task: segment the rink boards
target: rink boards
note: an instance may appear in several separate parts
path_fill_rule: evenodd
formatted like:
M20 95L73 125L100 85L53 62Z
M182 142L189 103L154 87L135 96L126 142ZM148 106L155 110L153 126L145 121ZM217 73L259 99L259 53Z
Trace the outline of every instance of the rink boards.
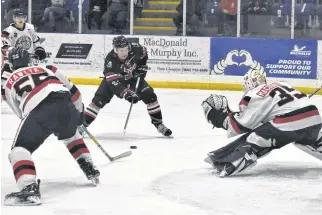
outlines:
M321 85L322 71L322 41L312 40L266 39L251 38L187 37L143 36L129 35L128 38L133 42L137 42L146 47L148 52L149 58L148 64L149 70L146 80L154 87L159 88L211 89L216 90L241 90L242 76L252 67L266 72L269 79L276 81L286 81L306 93L311 93L317 87ZM47 58L44 63L55 65L64 71L75 84L95 85L100 83L104 66L104 59L107 53L112 50L112 40L115 35L66 34L43 34L39 36L45 39L42 43L46 49Z

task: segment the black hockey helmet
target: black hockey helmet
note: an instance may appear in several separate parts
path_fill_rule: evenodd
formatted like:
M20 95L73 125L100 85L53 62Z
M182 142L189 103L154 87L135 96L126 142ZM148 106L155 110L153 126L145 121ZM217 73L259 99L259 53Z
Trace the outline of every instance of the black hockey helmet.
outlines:
M15 8L13 11L13 17L14 19L18 17L24 18L27 19L27 14L23 8Z
M27 67L31 65L31 57L28 51L20 47L16 47L9 51L8 58L8 60L11 70L15 70L20 68Z
M124 36L117 36L119 37L115 37L113 40L113 47L116 48L122 48L128 46L130 49L129 42Z

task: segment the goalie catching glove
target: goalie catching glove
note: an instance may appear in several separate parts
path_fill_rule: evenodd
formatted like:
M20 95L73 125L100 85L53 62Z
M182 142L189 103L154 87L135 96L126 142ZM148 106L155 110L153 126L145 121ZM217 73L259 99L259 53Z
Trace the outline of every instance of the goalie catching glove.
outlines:
M202 102L201 106L203 107L206 120L215 127L220 128L227 130L229 116L227 115L231 112L228 106L228 101L226 97L221 95L211 94L206 100Z

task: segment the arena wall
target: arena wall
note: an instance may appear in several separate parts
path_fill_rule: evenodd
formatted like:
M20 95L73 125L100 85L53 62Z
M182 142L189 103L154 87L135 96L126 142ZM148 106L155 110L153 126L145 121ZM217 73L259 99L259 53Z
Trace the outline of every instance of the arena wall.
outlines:
M285 81L306 93L311 93L322 84L322 41L312 40L268 39L191 37L142 36L130 35L129 39L134 42L138 42L147 47L149 58L148 64L149 70L146 80L155 88L205 89L212 90L241 90L242 75L251 68L266 70L269 81ZM43 63L52 64L62 69L75 84L96 85L100 83L104 66L104 59L106 55L112 48L113 35L67 34L47 34L43 33L39 35L43 40L43 44L46 48L48 58Z

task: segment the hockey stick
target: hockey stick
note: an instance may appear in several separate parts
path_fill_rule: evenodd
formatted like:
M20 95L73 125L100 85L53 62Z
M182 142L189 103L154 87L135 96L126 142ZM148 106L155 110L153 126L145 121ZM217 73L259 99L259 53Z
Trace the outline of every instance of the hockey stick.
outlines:
M123 131L123 132L125 136L127 126L128 124L129 119L133 105L133 100L130 106L130 107L126 120ZM140 80L140 75L137 79L136 85L135 88L135 94L137 91Z
M111 162L115 161L116 160L130 156L133 153L130 151L128 151L114 157L110 156L99 143L94 137L88 130L84 125L84 130L85 132L98 147Z
M308 96L310 98L316 94L316 93L322 89L322 84L320 87L315 90L312 94Z

